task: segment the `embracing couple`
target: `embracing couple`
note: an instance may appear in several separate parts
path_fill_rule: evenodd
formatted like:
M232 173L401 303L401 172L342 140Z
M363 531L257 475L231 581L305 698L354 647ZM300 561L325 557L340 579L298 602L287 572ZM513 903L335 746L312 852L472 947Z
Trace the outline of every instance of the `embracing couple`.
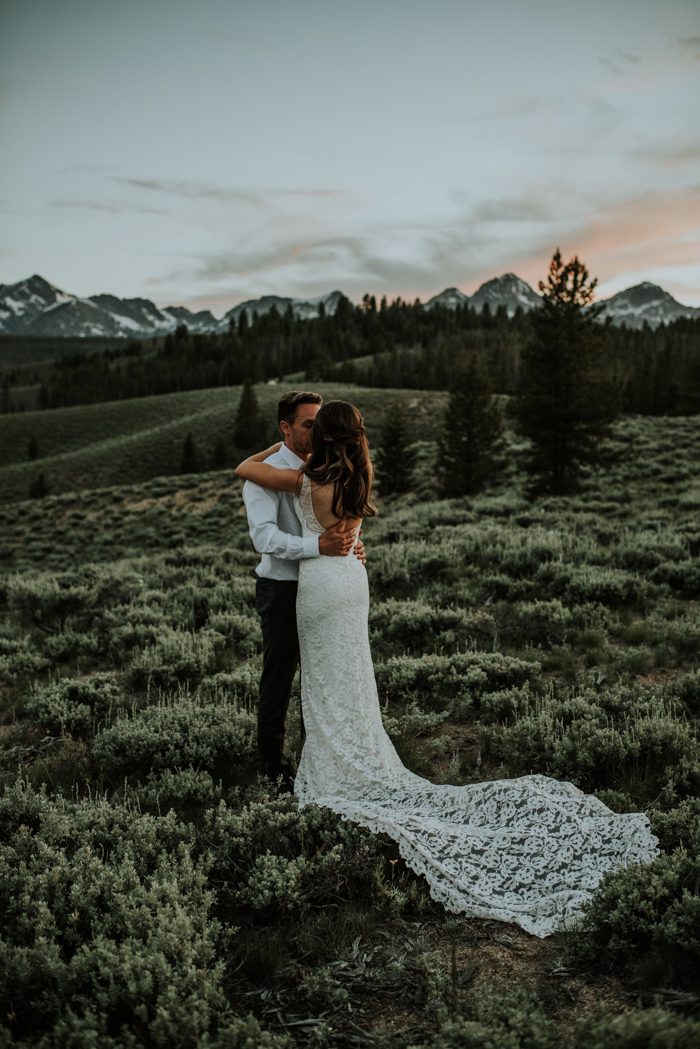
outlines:
M539 774L467 785L434 784L405 768L383 726L368 636L369 589L360 531L363 519L376 513L371 500L373 473L362 415L354 405L337 399L324 404L318 393L292 392L279 400L278 419L283 441L246 459L235 472L246 481L243 491L253 545L263 557L257 569L256 598L263 634L263 663L258 710L259 752L266 774L295 792L300 808L312 803L325 806L347 819L394 837L408 866L425 877L432 896L453 912L516 923L539 937L575 924L605 871L654 859L659 846L643 813L618 814L572 785ZM284 725L297 661L301 664L303 746L296 777L283 757Z

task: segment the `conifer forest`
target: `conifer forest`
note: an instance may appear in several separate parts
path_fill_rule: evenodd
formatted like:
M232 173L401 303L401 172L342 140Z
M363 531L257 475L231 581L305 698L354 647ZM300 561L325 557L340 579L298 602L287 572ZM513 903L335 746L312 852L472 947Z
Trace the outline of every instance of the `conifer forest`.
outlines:
M77 339L40 358L0 354L0 1022L3 1044L21 1049L351 1049L691 1049L700 1034L700 320L634 330L601 321L595 314L594 282L582 262L554 256L536 310L513 314L364 298L307 321L276 311L238 318L224 334L191 334L184 325L162 337L84 345ZM572 783L616 812L646 812L662 849L657 860L604 875L577 927L539 939L510 924L449 913L403 860L395 841L275 789L258 771L255 724L262 645L251 543L235 465L277 438L277 401L294 388L354 402L363 414L376 473L377 516L363 525L371 599L369 632L384 725L406 767L436 783L466 784L539 773ZM295 765L302 749L298 676L287 721L286 750Z

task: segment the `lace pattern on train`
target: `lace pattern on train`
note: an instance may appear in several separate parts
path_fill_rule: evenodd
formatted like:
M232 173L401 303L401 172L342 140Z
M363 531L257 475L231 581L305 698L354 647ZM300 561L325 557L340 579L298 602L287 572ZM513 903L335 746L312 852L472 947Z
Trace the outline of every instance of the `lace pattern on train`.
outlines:
M314 557L300 562L297 616L300 638L302 699L306 737L294 788L301 808L313 803L329 807L342 817L394 838L406 863L427 881L431 895L452 912L512 922L539 937L576 924L595 887L607 871L653 859L660 849L643 813L615 814L596 798L580 791L573 784L535 775L463 786L434 784L405 768L384 728L368 639L369 594L365 569L352 553L347 557ZM313 512L310 480L305 476L295 506L305 535L322 530Z

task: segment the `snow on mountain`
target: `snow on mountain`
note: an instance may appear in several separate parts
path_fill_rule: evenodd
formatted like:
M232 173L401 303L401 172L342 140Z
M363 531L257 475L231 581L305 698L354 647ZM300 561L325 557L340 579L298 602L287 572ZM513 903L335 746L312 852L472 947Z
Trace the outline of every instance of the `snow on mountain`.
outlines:
M50 307L73 300L73 296L52 285L39 275L35 275L11 285L0 285L0 332L9 333L20 333L37 317Z
M519 307L525 311L539 307L541 300L540 296L523 280L512 273L507 273L499 277L494 278L482 284L470 299L470 305L481 313L487 302L492 314L501 306L505 306L508 316L513 316Z
M150 300L139 298L123 299L107 294L99 294L88 297L90 301L113 317L115 321L123 330L124 334L135 335L173 330L176 325L175 319L169 314L157 308Z
M185 307L167 306L162 312L169 315L175 319L176 325L185 324L190 332L198 334L210 331L216 329L219 322L209 310L204 310L194 313Z
M0 284L0 334L76 337L89 336L145 338L168 333L184 322L191 332L227 331L232 318L236 323L243 312L252 320L253 312L263 316L274 306L283 315L290 306L294 317L305 320L319 317L322 305L327 315L335 314L342 293L337 290L317 298L303 299L269 295L239 303L218 320L207 309L194 313L182 306L170 306L160 309L150 300L141 298L121 299L108 293L82 298L63 291L36 274L14 284ZM646 282L620 292L605 301L601 318L610 317L614 324L640 328L646 322L653 328L681 317L700 317L700 309L682 305L659 286ZM482 284L471 298L457 288L449 288L427 300L426 310L439 305L453 309L467 304L480 312L487 303L493 313L502 305L511 317L519 307L527 311L537 307L542 299L525 281L510 272Z
M280 314L284 314L291 305L294 318L308 320L319 316L321 303L323 304L326 314L330 315L335 313L339 300L342 296L342 292L336 290L326 295L308 300L304 300L272 295L264 296L258 299L247 300L230 309L218 323L217 327L218 331L227 331L231 318L238 322L241 314L245 311L250 323L254 313L261 316L269 312L274 306Z
M431 309L437 306L442 306L449 309L455 309L463 306L469 303L469 297L458 289L453 286L434 296L425 303L425 309Z
M164 314L146 300L123 300L107 295L99 295L88 298L75 298L53 305L34 318L21 329L21 334L63 337L101 336L106 337L137 337L149 336L174 329L176 325L174 318Z
M293 311L296 318L303 319L312 319L320 315L320 306L323 304L325 315L329 316L335 314L340 299L343 298L343 293L337 289L327 294L308 300L293 300Z
M439 305L451 309L467 305L481 313L487 302L492 312L504 305L509 316L513 316L519 307L527 311L540 305L540 298L526 282L511 272L484 282L471 298L457 288L449 288L431 298L425 305L426 310Z
M37 315L20 330L19 334L26 335L58 337L118 336L124 333L108 312L102 310L88 299L73 298L68 301L56 303Z
M648 282L644 282L616 294L604 301L605 307L601 314L602 319L610 318L614 324L640 329L646 322L652 329L681 317L700 317L700 308L687 307L679 303L670 294L660 287Z
M262 316L274 306L283 314L290 305L296 318L309 319L319 316L322 304L327 314L334 314L342 294L339 290L309 300L275 296L268 296L240 303L218 320L207 309L195 313L182 306L169 306L161 310L151 300L140 298L122 299L110 294L99 294L84 298L69 294L53 286L37 275L12 285L0 285L0 333L69 337L95 336L143 338L172 332L183 322L194 333L209 331L227 331L231 317L237 321L242 312L246 311L250 321L254 312Z

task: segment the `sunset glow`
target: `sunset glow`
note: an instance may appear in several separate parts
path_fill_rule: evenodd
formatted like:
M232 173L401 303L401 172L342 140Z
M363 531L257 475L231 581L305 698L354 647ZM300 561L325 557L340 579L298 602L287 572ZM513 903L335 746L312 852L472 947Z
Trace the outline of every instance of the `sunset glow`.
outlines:
M35 273L80 296L104 292L212 310L219 316L234 303L269 293L311 298L338 288L357 301L364 294L427 298L450 285L471 294L484 280L511 270L536 287L555 247L584 259L604 296L643 280L660 284L686 305L700 305L700 120L700 13L696 0L623 0L611 6L599 0L583 7L546 0L478 5L457 0L402 4L358 2L352 9L321 2L239 4L216 0L110 4L88 0L8 2L0 16L0 126L6 147L0 175L0 283L11 283Z

